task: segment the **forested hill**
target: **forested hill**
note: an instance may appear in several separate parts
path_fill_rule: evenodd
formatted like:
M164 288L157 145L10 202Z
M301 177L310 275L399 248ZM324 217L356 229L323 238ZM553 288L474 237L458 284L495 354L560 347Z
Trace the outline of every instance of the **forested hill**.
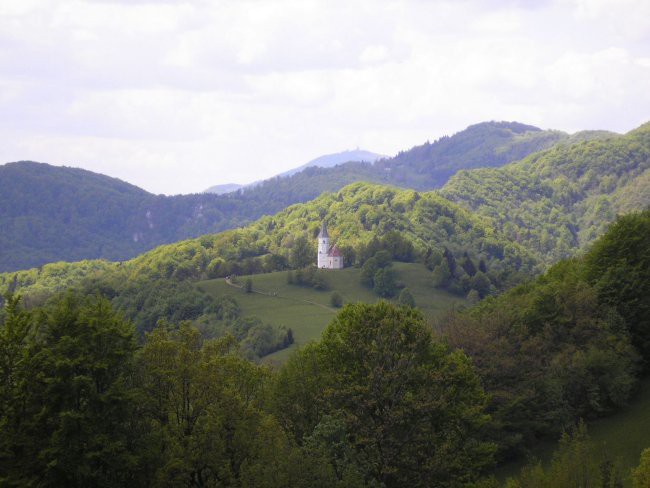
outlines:
M90 258L121 260L130 258L158 245L236 226L259 217L260 212L245 205L235 198L204 194L173 196L154 195L123 181L80 169L54 166L32 162L19 162L0 165L0 270L11 270L25 268L60 260L72 261Z
M617 215L650 207L650 122L622 136L612 136L566 145L560 144L546 151L535 153L520 161L499 168L462 171L455 175L441 191L441 195L483 217L512 241L520 243L548 263L573 255L603 233Z
M97 287L102 294L116 299L120 303L120 297L152 292L157 298L169 283L178 283L227 276L233 274L241 275L288 269L300 269L313 264L316 254L316 238L322 221L326 219L330 228L330 234L341 250L348 264L362 265L379 250L386 249L394 259L410 261L417 260L434 266L440 263L445 252L460 262L466 256L477 264L482 260L492 283L497 288L506 288L538 270L538 260L522 246L512 243L467 211L432 192L422 193L366 183L354 183L335 193L327 193L310 202L291 206L274 216L268 217L242 228L162 246L126 262L84 261L77 263L54 263L25 271L0 274L0 294L8 289L19 290L30 304L42 302L52 293L85 283ZM136 305L126 305L125 315L147 307L145 299Z
M171 284L237 274L249 274L301 267L314 263L315 237L323 220L328 222L333 239L338 243L348 264L362 265L377 251L385 248L397 259L420 260L435 270L446 262L437 277L451 290L466 292L469 284L463 269L471 276L477 263L484 263L484 290L505 289L522 278L536 273L560 257L578 254L581 248L595 239L614 220L616 213L642 209L650 204L648 179L650 160L650 123L626 135L555 147L499 169L480 169L461 172L440 191L421 192L368 183L353 183L336 192L326 193L310 202L292 205L273 216L265 217L245 227L163 246L122 264L93 261L48 264L38 269L0 275L0 290L21 289L32 303L39 303L53 292L92 281L103 294L114 298L124 312L140 311L146 301L120 305L126 287L133 297L144 291L166 288L172 296L181 296ZM197 318L203 309L198 306L186 318ZM140 193L131 189L135 206ZM228 202L237 201L214 196Z
M325 191L337 191L347 184L358 181L381 182L423 189L438 187L455 169L486 165L502 164L569 137L556 131L543 131L523 124L489 122L475 125L453 136L400 153L396 158L383 160L378 164L350 163L333 168L310 167L292 176L268 180L254 188L225 195L201 194L170 197L152 194L116 179L79 169L28 162L8 163L0 168L0 271L23 269L59 260L71 261L89 259L126 260L159 245L241 226L264 215L271 215L292 204L312 200ZM390 171L394 163L397 170Z

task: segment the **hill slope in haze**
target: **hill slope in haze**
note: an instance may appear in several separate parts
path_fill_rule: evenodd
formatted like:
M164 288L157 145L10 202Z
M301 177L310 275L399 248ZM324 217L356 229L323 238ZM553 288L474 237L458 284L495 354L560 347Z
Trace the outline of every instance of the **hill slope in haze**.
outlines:
M354 150L348 150L337 153L329 154L318 157L300 166L279 174L269 179L272 179L291 176L304 170L312 167L329 168L349 162L371 162L386 157L366 150L356 149ZM266 180L261 180L248 184L222 184L213 186L204 191L207 193L223 194L237 191L240 189L251 188L256 186Z
M186 195L170 197L151 194L139 188L119 180L85 170L30 162L20 162L0 165L0 270L10 270L36 266L59 260L71 261L92 258L115 260L127 259L163 243L171 242L241 224L257 217L255 210L249 210L235 199L209 195Z
M433 143L426 143L401 152L393 158L381 159L374 163L362 162L350 162L330 168L314 166L287 177L277 177L262 181L253 187L242 188L231 195L243 198L254 206L271 205L270 209L278 211L294 203L308 202L324 192L337 191L347 184L361 181L391 185L425 191L441 187L457 170L479 167L492 167L502 165L556 144L571 144L584 140L599 138L611 133L600 131L583 132L571 136L559 131L544 131L535 127L515 122L484 122L470 127L450 137L446 136Z

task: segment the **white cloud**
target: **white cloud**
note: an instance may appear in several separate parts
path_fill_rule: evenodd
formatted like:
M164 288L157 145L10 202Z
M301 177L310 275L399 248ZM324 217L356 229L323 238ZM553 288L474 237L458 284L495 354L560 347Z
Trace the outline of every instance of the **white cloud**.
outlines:
M320 154L358 146L389 154L488 119L513 120L566 130L597 128L625 131L650 118L649 3L643 0L476 1L312 0L174 1L160 2L48 0L2 0L0 10L0 161L31 159L62 164L74 164L122 178L156 192L192 192L220 182L256 180L300 164Z

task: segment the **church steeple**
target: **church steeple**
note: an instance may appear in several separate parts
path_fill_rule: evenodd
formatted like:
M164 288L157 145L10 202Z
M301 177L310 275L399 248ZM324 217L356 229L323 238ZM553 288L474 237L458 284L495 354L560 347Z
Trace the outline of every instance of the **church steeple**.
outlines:
M326 224L325 221L323 221L320 232L318 236L319 239L324 238L329 238L329 237Z

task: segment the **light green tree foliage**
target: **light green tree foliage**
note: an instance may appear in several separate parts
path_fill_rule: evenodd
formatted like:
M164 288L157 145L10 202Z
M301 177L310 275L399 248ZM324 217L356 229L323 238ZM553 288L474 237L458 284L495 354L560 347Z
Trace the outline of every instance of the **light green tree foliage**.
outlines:
M309 242L305 236L300 236L294 240L290 256L290 263L292 267L297 269L306 267L314 263L316 254L315 249Z
M640 458L640 462L638 466L633 470L632 475L633 488L646 488L650 486L650 448L643 450Z
M347 305L325 332L321 341L298 352L280 372L275 390L275 411L282 425L297 441L306 444L327 423L329 429L337 422L339 451L327 454L331 463L343 471L363 473L365 478L388 487L407 486L454 486L471 481L491 462L493 446L482 442L476 432L489 419L482 411L486 398L467 358L461 352L450 352L447 347L434 341L421 315L415 310L381 302L376 305Z
M149 334L140 359L143 387L147 400L147 413L152 425L148 438L149 447L155 454L153 486L259 486L279 488L286 486L328 486L328 480L333 482L331 471L306 457L301 450L293 446L275 419L264 408L269 371L243 359L236 352L236 342L231 336L204 342L198 331L189 324L184 322L178 330L173 331L162 325Z

